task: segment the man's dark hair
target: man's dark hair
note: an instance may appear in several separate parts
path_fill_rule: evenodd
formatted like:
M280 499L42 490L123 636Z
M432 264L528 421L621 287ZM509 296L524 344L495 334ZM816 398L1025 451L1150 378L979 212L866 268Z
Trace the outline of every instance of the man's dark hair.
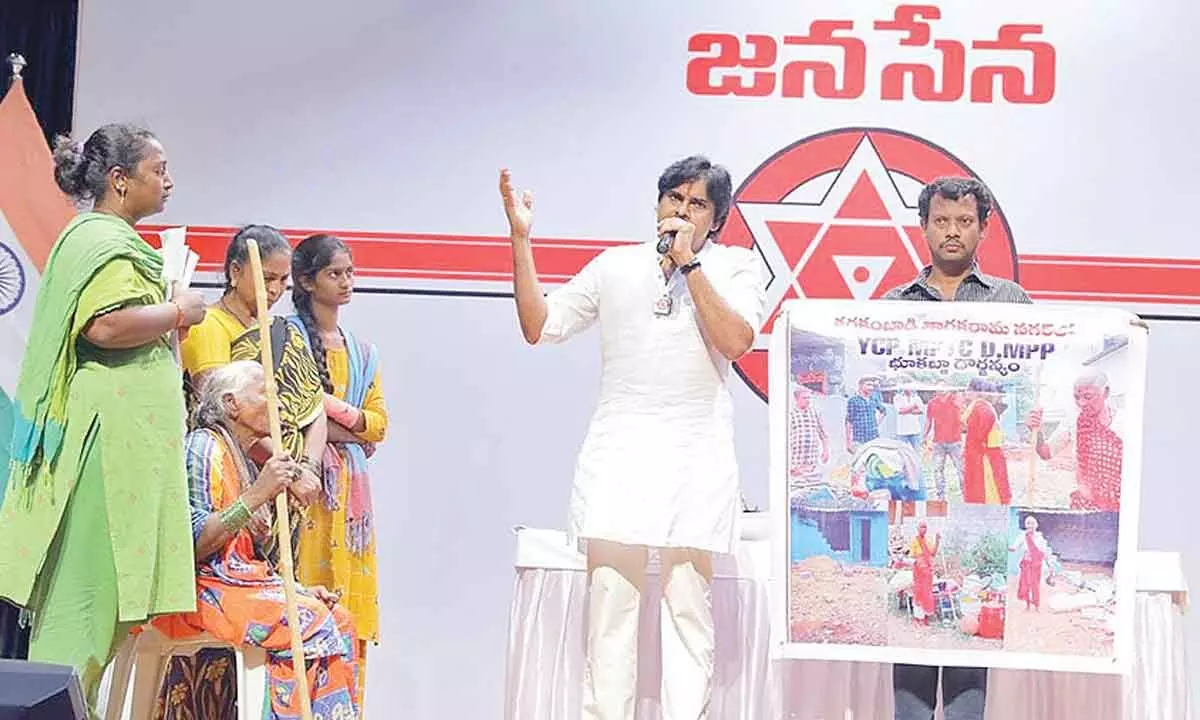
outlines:
M731 205L732 195L732 183L730 173L722 166L711 163L705 156L695 155L677 161L664 170L658 181L658 202L670 190L684 184L694 182L701 179L705 180L707 194L714 207L714 230L721 229L726 219Z
M921 227L926 227L928 220L931 201L935 194L948 200L958 200L969 195L976 198L978 221L981 225L987 222L990 217L993 205L993 200L990 192L984 184L975 178L957 177L942 177L936 179L924 187L918 199L919 218Z

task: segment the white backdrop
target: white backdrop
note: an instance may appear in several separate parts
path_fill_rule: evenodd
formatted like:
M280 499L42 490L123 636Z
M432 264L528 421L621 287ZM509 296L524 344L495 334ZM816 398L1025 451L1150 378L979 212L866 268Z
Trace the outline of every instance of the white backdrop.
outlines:
M506 231L495 190L497 168L511 165L519 183L537 191L537 235L643 240L651 230L655 179L670 160L701 150L731 168L737 184L774 152L813 133L850 125L880 125L924 136L960 157L994 189L1022 254L1196 258L1186 201L1200 185L1200 162L1190 136L1200 94L1191 72L1200 8L1183 0L1140 3L944 2L944 35L961 40L991 38L1000 23L1043 22L1058 52L1057 95L1048 106L697 97L685 89L688 37L697 32L801 34L814 18L888 19L894 4L875 2L696 2L685 5L622 5L525 0L509 3L359 1L339 6L314 0L172 3L149 0L83 0L75 127L85 134L102 122L130 119L150 124L165 141L177 187L168 211L155 222L224 226L263 221L285 227L492 235ZM347 321L380 346L392 419L389 441L375 458L373 480L378 509L384 644L373 651L367 709L377 718L396 710L412 720L494 717L501 705L514 524L562 527L573 463L596 394L598 359L594 333L564 347L534 350L523 346L508 298L363 292L355 299ZM1200 579L1200 544L1189 530L1200 495L1187 450L1200 397L1194 367L1200 351L1200 324L1183 320L1152 323L1141 546L1183 551L1190 576ZM766 404L738 382L738 453L750 502L766 505ZM471 291L474 284L365 280L379 290ZM1196 315L1198 297L1148 308L1166 316ZM1200 620L1190 618L1191 657L1200 659ZM892 36L880 53L896 53Z

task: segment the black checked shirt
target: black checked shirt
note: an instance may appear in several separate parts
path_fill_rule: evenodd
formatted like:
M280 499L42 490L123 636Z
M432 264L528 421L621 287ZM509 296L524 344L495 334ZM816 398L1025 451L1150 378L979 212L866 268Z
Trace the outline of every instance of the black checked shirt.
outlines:
M962 280L955 294L953 301L984 302L1031 303L1031 299L1019 285L1009 280L985 274L976 268ZM914 280L888 291L882 299L929 301L943 301L940 291L927 283L933 266L926 266Z

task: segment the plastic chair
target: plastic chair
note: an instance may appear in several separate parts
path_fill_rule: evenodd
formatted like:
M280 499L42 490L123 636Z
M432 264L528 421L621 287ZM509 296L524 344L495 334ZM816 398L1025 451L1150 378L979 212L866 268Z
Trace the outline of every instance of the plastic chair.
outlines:
M237 720L262 720L268 699L267 690L266 654L262 649L253 647L238 648L204 635L178 640L168 638L152 626L144 626L139 633L131 635L124 643L110 666L111 676L103 720L143 720L153 717L154 707L166 674L170 657L190 656L204 648L220 648L232 650L235 654L237 685Z

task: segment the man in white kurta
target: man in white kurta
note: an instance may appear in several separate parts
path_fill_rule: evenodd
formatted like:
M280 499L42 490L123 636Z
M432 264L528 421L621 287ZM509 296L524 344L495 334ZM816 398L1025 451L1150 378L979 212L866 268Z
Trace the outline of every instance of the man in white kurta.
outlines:
M714 649L710 590L712 553L732 553L740 505L739 482L733 443L733 409L728 386L731 362L751 348L764 308L763 274L757 256L747 249L717 245L712 239L726 218L732 200L729 173L699 156L673 163L659 179L658 238L645 243L615 247L602 252L568 283L543 299L528 243L533 199L514 193L506 170L500 183L512 231L515 293L523 332L529 343L561 342L599 321L602 349L602 377L598 404L577 462L570 507L570 534L586 545L589 567L588 642L583 707L584 720L633 720L635 711L639 604L648 551L656 548L662 568L663 720L694 720L708 717ZM664 254L657 248L662 237L672 238Z

